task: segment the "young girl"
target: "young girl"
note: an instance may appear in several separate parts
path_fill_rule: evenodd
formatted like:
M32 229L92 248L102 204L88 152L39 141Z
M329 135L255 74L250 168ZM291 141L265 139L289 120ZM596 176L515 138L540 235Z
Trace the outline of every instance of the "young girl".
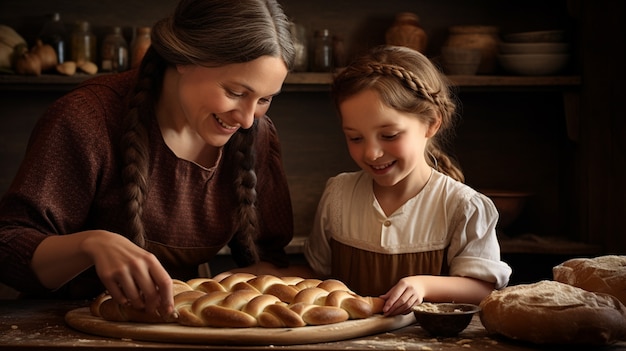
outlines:
M52 105L34 130L23 162L15 180L0 203L0 281L20 291L23 296L89 298L107 289L116 301L166 316L173 311L172 278L187 280L198 276L198 265L208 261L228 244L238 265L258 273L257 267L283 266L288 262L284 247L290 242L293 232L292 211L286 178L282 166L280 145L274 125L266 115L273 98L279 92L295 57L288 19L275 0L181 0L172 15L157 22L152 29L152 43L138 70L98 77L84 83Z
M499 214L490 199L463 184L464 176L442 149L443 137L452 127L455 115L455 102L443 76L425 56L411 49L387 46L374 49L351 64L335 78L332 91L340 116L350 155L362 170L351 173L343 173L329 179L319 204L312 232L305 246L305 257L316 275L338 278L361 295L381 296L386 300L384 311L386 315L410 313L411 307L424 301L437 302L449 301L478 303L494 289L502 288L507 284L512 269L501 260L495 228Z

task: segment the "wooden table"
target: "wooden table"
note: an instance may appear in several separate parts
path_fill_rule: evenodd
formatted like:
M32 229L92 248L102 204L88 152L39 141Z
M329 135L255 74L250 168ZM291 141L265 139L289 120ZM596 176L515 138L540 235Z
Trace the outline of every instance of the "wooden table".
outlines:
M111 351L128 350L207 350L215 349L226 350L430 350L453 351L484 350L498 351L502 350L517 351L539 350L548 351L578 349L570 346L541 346L525 344L488 334L482 326L478 317L474 318L469 327L456 337L448 338L433 338L417 325L411 325L397 330L355 339L326 343L286 346L240 346L172 344L108 338L87 334L74 330L65 323L64 316L68 311L89 305L89 301L0 300L0 350L107 350ZM626 342L622 342L600 349L604 351L626 350ZM581 347L580 350L592 350L588 347Z

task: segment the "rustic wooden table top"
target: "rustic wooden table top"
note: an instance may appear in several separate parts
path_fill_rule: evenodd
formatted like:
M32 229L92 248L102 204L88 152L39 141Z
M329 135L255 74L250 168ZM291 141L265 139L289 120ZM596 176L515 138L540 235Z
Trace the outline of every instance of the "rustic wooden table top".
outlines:
M0 350L66 350L73 349L118 351L119 350L188 350L195 349L246 350L430 350L453 351L482 350L498 351L502 350L515 351L542 350L546 351L579 349L571 346L540 346L517 342L494 335L489 335L480 322L479 318L475 317L468 328L455 337L447 338L435 338L429 335L418 325L411 325L397 330L355 339L334 342L286 346L269 345L265 346L192 345L137 341L133 340L108 338L82 333L65 324L64 317L67 312L78 308L88 306L89 301L9 300L0 300ZM600 349L604 351L626 350L626 342L622 342ZM580 350L590 350L589 347L580 347Z

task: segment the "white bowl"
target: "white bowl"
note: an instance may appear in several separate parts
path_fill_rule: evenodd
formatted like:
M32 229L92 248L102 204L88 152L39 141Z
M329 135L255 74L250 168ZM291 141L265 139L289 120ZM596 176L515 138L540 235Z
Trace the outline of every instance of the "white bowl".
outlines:
M567 43L548 43L550 42L542 43L511 43L501 42L499 45L499 52L502 54L543 54L566 53L568 52L569 46Z
M503 40L506 42L524 42L528 43L530 42L534 43L545 42L563 42L565 38L565 31L561 30L548 30L544 31L538 31L526 32L512 33L503 35Z
M569 58L569 54L498 54L498 60L503 69L510 73L521 75L530 76L549 75L557 73L563 69L567 64Z

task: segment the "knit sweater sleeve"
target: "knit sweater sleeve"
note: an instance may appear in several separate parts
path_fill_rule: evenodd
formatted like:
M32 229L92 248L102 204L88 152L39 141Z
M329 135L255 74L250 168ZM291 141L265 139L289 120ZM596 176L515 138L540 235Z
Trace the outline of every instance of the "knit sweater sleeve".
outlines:
M81 228L89 215L90 205L96 193L97 185L101 177L101 170L110 160L110 147L106 145L109 139L104 121L105 112L96 95L85 89L78 89L61 98L51 105L34 128L22 163L12 184L0 202L0 263L3 268L0 272L0 281L26 293L35 293L47 290L41 285L30 267L33 254L38 245L49 235L59 235L71 233Z

